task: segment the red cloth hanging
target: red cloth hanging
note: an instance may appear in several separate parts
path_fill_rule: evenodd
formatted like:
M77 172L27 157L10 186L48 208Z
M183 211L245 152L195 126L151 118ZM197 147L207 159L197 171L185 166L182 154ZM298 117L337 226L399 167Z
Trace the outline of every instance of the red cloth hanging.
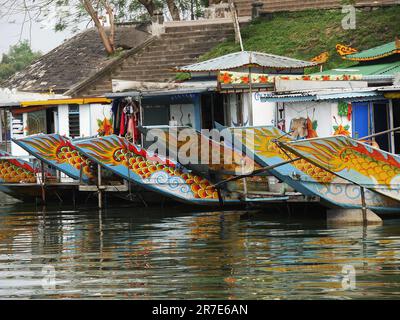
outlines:
M134 123L133 121L134 129L134 141L136 141L139 137L138 122L138 118L136 114L134 116Z
M134 142L134 123L133 116L130 116L128 120L127 133L131 135L133 139Z
M132 137L133 142L134 142L138 139L139 135L138 125L137 122L137 118L136 114L135 114L130 117L129 116L128 125L128 132Z
M351 121L352 115L352 104L350 103L348 103L348 112L347 117L348 121Z
M125 133L125 117L126 117L125 113L122 113L121 118L120 125L120 129L119 133L122 137Z

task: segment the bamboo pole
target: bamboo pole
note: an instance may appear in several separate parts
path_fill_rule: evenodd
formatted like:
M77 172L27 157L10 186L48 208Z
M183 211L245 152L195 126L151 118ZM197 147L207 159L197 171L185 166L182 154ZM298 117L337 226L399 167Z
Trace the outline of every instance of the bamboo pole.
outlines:
M235 176L228 179L222 181L212 186L213 187L217 188L224 184L229 182L238 180L253 176L276 168L287 164L292 163L301 159L301 157L298 157L293 159L269 166L259 169L255 170L252 172L248 174Z
M400 131L400 127L398 127L391 129L387 130L377 133L373 134L357 139L358 141L367 139L375 137L381 135L386 134L397 131Z

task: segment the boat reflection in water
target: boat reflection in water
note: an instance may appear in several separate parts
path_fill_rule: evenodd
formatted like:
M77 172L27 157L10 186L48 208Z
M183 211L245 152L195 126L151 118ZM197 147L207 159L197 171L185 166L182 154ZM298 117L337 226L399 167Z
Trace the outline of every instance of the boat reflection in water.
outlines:
M0 297L59 298L184 298L253 299L296 299L323 298L344 299L396 297L400 289L398 261L400 257L400 221L385 221L385 226L329 228L320 220L296 220L281 215L277 217L264 212L188 212L181 206L171 209L141 209L132 214L132 209L120 207L100 212L94 210L74 211L51 209L39 213L27 205L10 205L2 208L0 219ZM342 286L343 270L347 266L355 269L355 290L347 290ZM54 287L43 287L44 267L54 271Z

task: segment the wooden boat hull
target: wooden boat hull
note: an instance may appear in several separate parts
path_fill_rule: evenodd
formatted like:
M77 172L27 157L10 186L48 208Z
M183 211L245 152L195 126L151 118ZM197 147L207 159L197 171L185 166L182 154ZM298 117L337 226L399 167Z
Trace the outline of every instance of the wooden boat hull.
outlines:
M87 183L92 181L95 177L92 167L91 161L76 150L69 139L58 134L40 134L38 135L29 136L21 139L13 139L14 142L36 158L64 173L75 180L81 180Z
M375 192L391 198L400 202L400 156L386 152L357 141L346 136L333 136L335 137L317 138L306 140L295 141L283 144L282 147L321 168L337 176L369 189Z
M145 188L159 193L182 202L204 205L219 205L219 200L217 190L211 186L212 184L207 180L191 173L184 172L177 163L165 158L149 153L145 150L130 143L125 139L114 135L103 137L93 138L77 141L73 141L74 146L83 154L96 163L129 181L137 184ZM229 202L237 202L239 201L227 200Z
M362 208L361 187L342 179L304 159L275 168L269 172L286 183L297 191L309 196L319 196L325 205L329 207L358 208ZM289 154L283 150L274 142L278 140L282 142L288 143L294 140L275 127L271 126L266 127L236 128L231 128L235 142L238 144L237 140L241 140L244 151L249 155L253 153L254 158L256 162L263 166L271 166L289 160ZM400 208L399 203L393 199L373 191L366 190L365 195L366 203L368 207L376 212L395 213L400 213ZM296 158L292 154L290 158Z
M207 178L217 182L229 175L250 173L255 169L260 169L259 165L255 163L253 159L243 154L240 150L236 150L225 144L214 140L198 131L188 127L165 127L161 129L164 135L157 135L158 142L164 142L164 148L172 158L181 163L186 167ZM183 159L187 162L182 162L182 151L183 147L190 152L190 157Z
M158 142L164 144L161 149L165 150L172 158L178 161L187 168L215 183L216 183L234 176L249 173L261 168L252 158L245 155L240 149L236 149L228 144L221 142L226 137L219 137L218 131L212 132L210 137L189 127L168 127L156 127L156 129L161 131L157 136ZM267 190L268 180L265 175L260 175L256 177L250 177L246 179L246 187L243 179L230 182L225 185L225 190L233 193L237 193L243 195L248 192L252 193L263 192ZM190 156L182 159L182 150L187 150ZM214 132L218 135L213 136Z
M24 202L29 202L33 203L37 202L41 202L42 192L42 186L37 183L4 183L0 185L0 191L14 198ZM46 203L71 203L74 201L85 200L82 196L79 200L79 195L84 196L78 192L78 185L74 184L62 184L50 185L45 185L46 195Z

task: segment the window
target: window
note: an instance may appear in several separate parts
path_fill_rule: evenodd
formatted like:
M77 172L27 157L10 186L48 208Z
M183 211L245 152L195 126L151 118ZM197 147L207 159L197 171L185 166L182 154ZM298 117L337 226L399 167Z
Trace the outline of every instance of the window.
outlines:
M75 105L70 105L68 106L69 110L69 134L71 138L78 137L80 136L80 128L79 109L79 105L77 105L73 104Z
M28 112L27 115L27 124L26 128L27 130L27 134L30 135L41 133L47 133L46 118L46 110L39 110L41 111Z

